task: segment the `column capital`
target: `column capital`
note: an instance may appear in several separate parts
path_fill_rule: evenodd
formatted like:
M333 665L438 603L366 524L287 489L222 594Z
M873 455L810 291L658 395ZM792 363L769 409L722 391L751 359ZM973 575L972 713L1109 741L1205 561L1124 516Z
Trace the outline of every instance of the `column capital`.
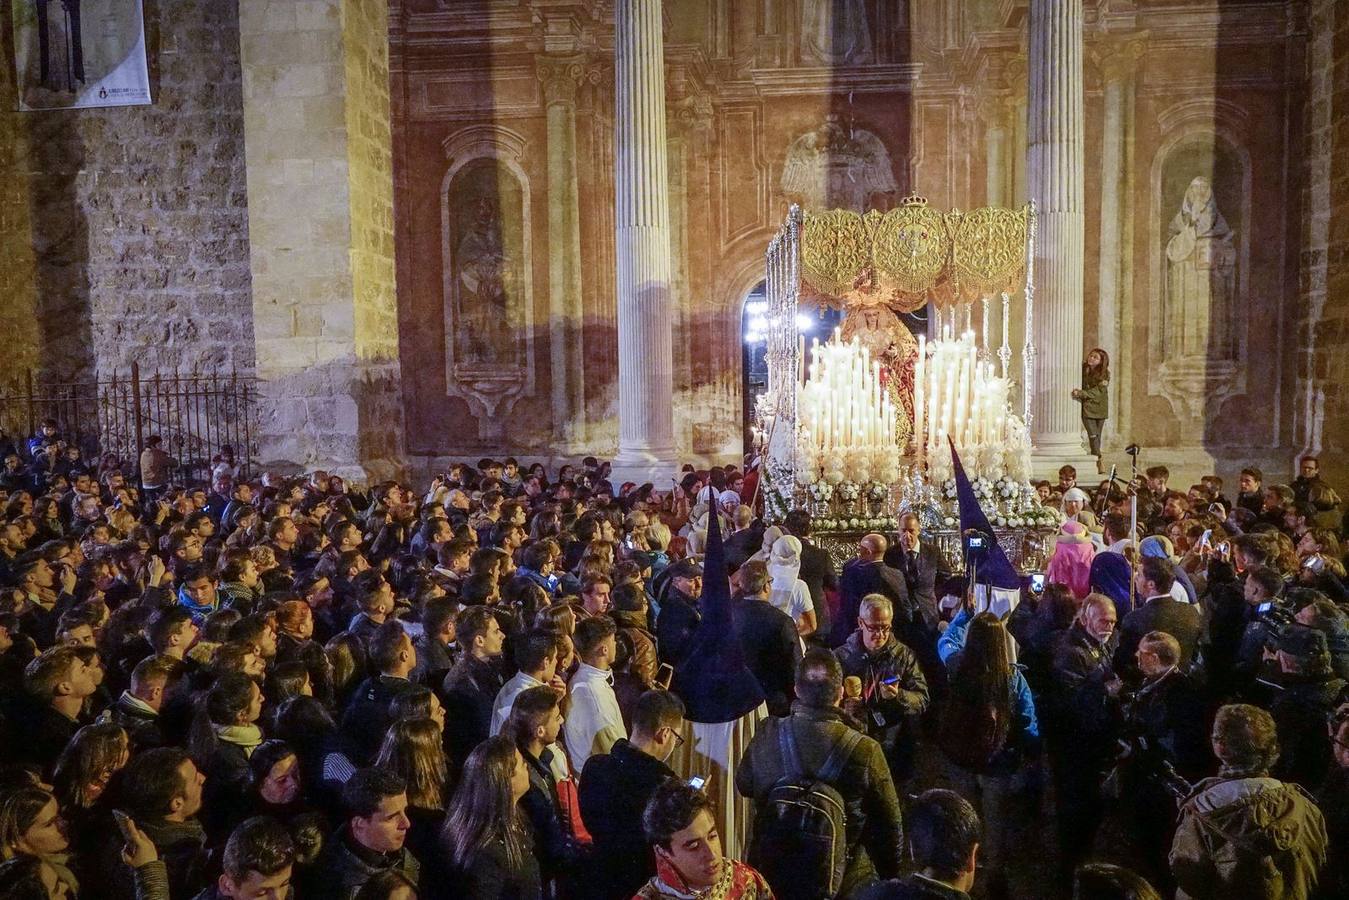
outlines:
M574 103L580 86L584 84L599 84L601 77L599 67L593 64L587 54L561 55L541 55L536 57L536 76L543 85L545 104L562 103Z
M989 129L1002 128L1008 127L1011 117L1015 110L1015 102L1013 97L1001 92L990 92L981 96L973 105L974 113Z
M702 94L695 94L668 103L668 124L671 130L680 136L684 136L710 128L714 112L713 105L709 96Z
M1090 58L1098 70L1103 83L1121 80L1133 74L1146 48L1148 32L1139 32L1134 34L1116 36L1110 35L1104 36L1090 51Z

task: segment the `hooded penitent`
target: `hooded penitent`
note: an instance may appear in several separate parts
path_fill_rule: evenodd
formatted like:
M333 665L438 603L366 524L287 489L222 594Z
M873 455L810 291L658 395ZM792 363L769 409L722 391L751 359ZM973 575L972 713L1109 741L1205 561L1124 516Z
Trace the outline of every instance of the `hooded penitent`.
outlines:
M730 606L730 586L720 525L716 516L709 516L705 562L700 606L702 617L694 634L690 651L675 673L673 688L686 704L686 718L694 722L707 723L731 722L753 710L764 701L764 695L756 678L745 664L739 639L733 624Z

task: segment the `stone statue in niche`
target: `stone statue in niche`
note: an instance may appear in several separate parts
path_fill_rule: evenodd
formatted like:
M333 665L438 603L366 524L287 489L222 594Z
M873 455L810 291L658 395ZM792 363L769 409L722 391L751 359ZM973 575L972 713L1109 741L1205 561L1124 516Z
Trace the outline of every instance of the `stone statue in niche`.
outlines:
M481 160L464 167L450 187L451 298L447 298L454 308L454 358L456 367L517 368L520 364L520 339L518 330L523 321L522 242L520 231L520 193L513 177L498 170L495 161Z
M881 139L871 132L842 122L838 116L831 114L820 127L797 138L789 147L784 165L781 185L784 194L798 199L807 210L843 208L863 213L869 207L872 194L894 192L897 188L888 151Z
M497 364L514 362L515 342L512 330L513 306L517 305L518 283L515 270L518 262L511 258L503 242L500 210L494 200L481 196L477 201L472 221L456 249L456 275L463 321L470 326L460 333L465 346L461 358L465 363Z
M1218 208L1210 179L1197 175L1189 183L1178 211L1171 221L1165 250L1166 264L1166 296L1164 310L1165 344L1168 358L1202 358L1227 360L1235 357L1235 338L1232 313L1236 299L1236 254L1233 231Z
M467 399L477 420L480 440L497 441L503 438L505 415L520 396L528 396L533 387L532 336L528 186L511 164L494 156L481 156L464 163L447 182L441 195L446 384L447 394Z
M865 0L804 0L802 39L803 56L810 60L827 65L856 64L871 61L872 49L870 36L871 30L867 14Z

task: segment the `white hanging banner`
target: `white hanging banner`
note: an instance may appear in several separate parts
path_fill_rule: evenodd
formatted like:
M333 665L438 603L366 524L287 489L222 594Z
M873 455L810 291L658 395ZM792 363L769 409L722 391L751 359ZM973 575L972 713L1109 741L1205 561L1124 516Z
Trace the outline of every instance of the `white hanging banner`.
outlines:
M143 105L151 103L142 0L11 0L19 110L86 108Z

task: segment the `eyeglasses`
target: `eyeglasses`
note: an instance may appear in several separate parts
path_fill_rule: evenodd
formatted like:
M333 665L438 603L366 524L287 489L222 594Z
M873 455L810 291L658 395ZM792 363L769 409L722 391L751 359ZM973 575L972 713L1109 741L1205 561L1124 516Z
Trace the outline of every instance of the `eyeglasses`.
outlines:
M860 625L867 633L875 635L882 635L892 633L892 624L883 624L873 625L861 620Z
M685 739L680 732L672 728L668 728L676 743L676 748L682 747L685 742Z

